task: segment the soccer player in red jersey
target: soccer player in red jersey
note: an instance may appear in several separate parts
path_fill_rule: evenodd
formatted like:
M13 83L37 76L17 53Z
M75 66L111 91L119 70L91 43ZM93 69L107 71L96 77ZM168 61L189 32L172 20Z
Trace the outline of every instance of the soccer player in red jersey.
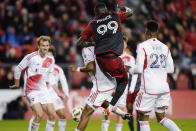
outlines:
M132 10L127 7L120 7L120 13L113 12L109 12L106 7L104 3L98 3L95 8L94 10L96 15L94 19L93 20L89 22L88 26L82 31L81 36L77 44L77 45L81 45L92 36L95 42L95 50L94 52L96 56L96 60L99 66L103 72L107 72L108 73L112 76L116 78L117 84L116 92L110 103L109 107L108 108L109 112L113 111L115 109L114 107L118 100L120 98L124 91L126 87L128 81L127 78L127 73L125 70L124 65L122 60L119 56L123 53L123 36L121 28L121 22L131 16L132 16Z

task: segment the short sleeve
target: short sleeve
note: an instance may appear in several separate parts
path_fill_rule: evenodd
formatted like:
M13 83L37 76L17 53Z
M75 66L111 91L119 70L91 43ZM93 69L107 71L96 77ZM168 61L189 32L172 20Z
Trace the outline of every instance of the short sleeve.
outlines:
M88 47L87 48L83 48L82 52L82 56L84 60L84 64L87 65L89 62L94 61L95 61L94 49L93 51L92 48Z
M27 57L26 55L18 65L18 67L22 70L24 70L28 65L29 61L28 56L30 55L27 55Z
M86 40L90 37L91 37L93 31L91 25L91 23L89 23L86 28L82 31L81 36L82 38Z

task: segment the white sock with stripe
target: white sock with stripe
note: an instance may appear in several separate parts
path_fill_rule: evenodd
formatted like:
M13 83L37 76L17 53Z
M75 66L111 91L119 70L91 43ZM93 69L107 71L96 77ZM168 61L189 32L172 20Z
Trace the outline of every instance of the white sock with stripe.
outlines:
M117 123L116 126L116 131L121 131L122 129L123 124L119 123Z
M38 131L40 123L38 123L32 122L31 127L31 131Z
M181 131L177 125L171 120L165 117L160 121L160 125L161 124L165 127L170 131Z
M101 129L102 127L101 131L108 131L109 126L110 122L110 120L102 120L102 124Z
M31 131L32 124L34 119L34 114L29 121L29 124L28 131Z
M150 129L149 122L147 121L139 121L140 125L140 131L150 131Z
M47 120L46 129L46 131L54 131L54 129L55 121L51 121Z
M66 119L59 119L58 122L59 131L65 131L66 123Z

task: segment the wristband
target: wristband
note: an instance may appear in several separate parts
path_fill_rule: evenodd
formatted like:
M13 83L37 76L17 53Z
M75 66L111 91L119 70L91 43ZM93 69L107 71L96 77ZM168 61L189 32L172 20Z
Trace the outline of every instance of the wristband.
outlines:
M81 67L77 67L76 72L80 72Z

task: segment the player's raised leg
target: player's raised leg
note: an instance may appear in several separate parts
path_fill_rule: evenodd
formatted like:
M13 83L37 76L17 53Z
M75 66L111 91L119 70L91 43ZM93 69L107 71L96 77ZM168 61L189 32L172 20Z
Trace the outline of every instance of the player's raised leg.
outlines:
M177 125L171 120L169 118L165 117L165 109L163 108L161 109L156 109L156 112L155 112L157 119L158 122L165 127L170 131L181 131Z

